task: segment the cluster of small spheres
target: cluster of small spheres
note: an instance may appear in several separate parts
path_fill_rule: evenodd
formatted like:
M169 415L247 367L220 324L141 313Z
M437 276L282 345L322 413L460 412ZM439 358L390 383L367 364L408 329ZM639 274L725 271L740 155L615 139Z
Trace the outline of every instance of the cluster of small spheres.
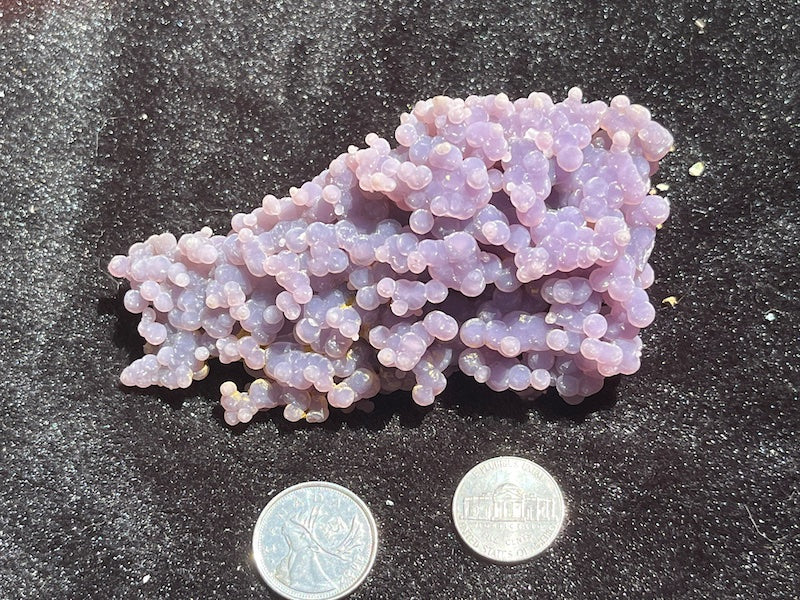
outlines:
M110 261L109 273L131 282L123 303L129 311L142 315L138 330L146 341L145 355L123 370L120 381L127 386L184 388L207 375L209 360L242 361L254 380L242 391L231 381L220 386L227 423L248 422L257 411L282 406L287 420L326 420L330 408L368 407L375 395L404 389L422 406L432 403L456 368L496 391L510 389L527 398L552 387L570 404L599 391L606 377L639 369L642 343L639 333L656 315L646 292L655 277L648 262L658 226L669 216L668 201L650 192L650 177L674 141L667 130L652 120L648 110L619 95L610 102L585 102L577 87L560 103L541 92L513 101L503 94L457 99L441 96L417 103L395 130L396 146L374 134L366 136L366 148L351 147L318 176L280 198L268 194L253 212L235 215L228 235L216 235L208 228L178 238L168 233L153 236Z

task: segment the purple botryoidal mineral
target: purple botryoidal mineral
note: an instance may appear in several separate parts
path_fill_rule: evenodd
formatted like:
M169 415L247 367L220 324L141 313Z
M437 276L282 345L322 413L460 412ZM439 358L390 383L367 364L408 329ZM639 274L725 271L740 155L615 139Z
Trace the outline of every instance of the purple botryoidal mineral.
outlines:
M668 131L651 119L649 111L619 95L610 102L583 103L581 90L573 88L563 102L555 103L541 92L512 102L505 94L459 99L440 97L418 102L395 131L396 146L372 133L366 137L366 149L351 147L318 176L281 198L269 194L253 212L233 216L231 233L217 236L207 227L177 239L170 233L153 236L110 261L110 274L131 281L124 307L142 315L138 330L145 340L145 355L123 370L120 381L127 386L184 388L207 375L210 358L225 363L242 360L254 379L243 392L231 381L220 386L227 423L248 422L257 411L283 405L287 420L323 421L331 406L345 409L383 392L409 389L416 404L428 405L446 388L448 374L458 369L496 391L511 389L531 397L553 385L569 404L601 390L605 377L638 371L642 344L638 331L652 322L656 313L645 292L655 277L648 262L658 226L669 216L665 198L650 194L650 177L674 141Z

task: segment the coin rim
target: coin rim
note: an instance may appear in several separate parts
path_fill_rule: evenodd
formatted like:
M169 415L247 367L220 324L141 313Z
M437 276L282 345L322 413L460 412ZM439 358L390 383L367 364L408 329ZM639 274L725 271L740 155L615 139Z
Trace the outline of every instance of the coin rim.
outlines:
M498 564L518 564L532 559L542 553L549 548L562 529L566 518L566 506L561 488L556 480L544 467L529 459L517 456L498 456L483 461L472 467L461 479L453 495L451 510L454 527L463 544L475 555ZM561 518L556 528L545 544L537 551L521 558L510 560L505 560L485 555L477 550L467 542L459 525L460 520L456 517L456 502L465 482L474 472L485 464L501 460L509 460L519 462L528 463L541 470L550 480L553 484L562 508Z
M346 589L329 596L323 597L319 600L339 600L353 593L365 580L373 568L377 554L378 544L378 536L377 525L371 511L364 501L349 489L334 483L323 481L307 481L286 488L273 497L261 511L254 527L252 542L253 555L256 566L262 579L275 593L288 600L304 600L298 596L291 597L276 588L272 583L273 578L269 572L263 560L263 553L260 549L258 543L259 533L264 526L269 514L274 507L283 497L301 489L312 487L319 487L332 489L343 494L353 501L362 511L365 515L369 525L371 538L369 559L361 575Z

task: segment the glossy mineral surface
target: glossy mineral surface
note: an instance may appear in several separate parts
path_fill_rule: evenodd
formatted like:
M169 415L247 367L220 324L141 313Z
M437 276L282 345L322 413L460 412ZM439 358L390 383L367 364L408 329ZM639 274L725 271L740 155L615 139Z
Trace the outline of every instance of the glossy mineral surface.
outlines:
M440 97L417 103L395 129L396 146L372 133L366 137L366 148L351 147L318 176L281 198L269 194L253 212L233 216L231 233L216 236L208 227L177 239L170 233L153 236L110 261L110 274L130 280L125 308L142 316L138 331L146 339L145 354L121 372L125 386L183 388L207 375L209 360L242 361L255 380L243 391L230 381L220 386L227 423L248 422L258 410L282 406L287 420L324 421L331 406L346 409L384 392L407 388L417 404L428 405L445 389L448 375L457 368L496 391L511 389L531 397L553 385L567 402L576 403L601 389L605 376L634 373L640 366L641 331L656 315L646 292L655 277L648 263L657 227L669 216L668 201L650 193L650 177L674 141L668 131L651 119L648 110L619 95L610 102L583 102L581 91L574 87L562 103L540 92L512 102L505 94L459 99Z

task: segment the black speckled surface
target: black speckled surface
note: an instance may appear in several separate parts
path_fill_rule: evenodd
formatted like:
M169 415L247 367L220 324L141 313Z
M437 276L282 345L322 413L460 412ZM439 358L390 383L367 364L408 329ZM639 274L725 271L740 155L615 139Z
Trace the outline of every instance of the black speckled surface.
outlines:
M2 0L0 4L0 372L0 598L269 598L250 557L251 531L260 510L278 490L307 479L327 479L349 487L370 504L380 528L380 550L374 569L354 599L796 598L800 587L800 293L800 200L798 196L798 7L790 1L582 2L323 2L315 3L219 0L131 2ZM367 132L389 135L409 102L432 96L506 91L512 98L540 89L560 98L575 84L592 100L625 92L673 131L677 144L653 182L667 182L673 211L654 252L654 303L672 294L682 300L673 308L660 304L656 322L644 333L645 355L640 373L615 381L587 406L571 410L552 397L532 405L456 380L431 410L416 409L407 395L382 399L373 415L336 416L323 426L289 426L276 414L231 431L215 406L221 371L185 393L120 389L117 374L139 351L134 319L124 314L116 282L104 273L108 259L151 233L196 231L203 223L224 231L230 215L312 177L349 144L361 144ZM472 557L459 541L450 521L450 499L460 477L478 461L500 454L522 455L543 464L562 485L569 508L564 530L551 549L530 563L495 566ZM689 177L688 167L701 159L708 167L700 178Z

